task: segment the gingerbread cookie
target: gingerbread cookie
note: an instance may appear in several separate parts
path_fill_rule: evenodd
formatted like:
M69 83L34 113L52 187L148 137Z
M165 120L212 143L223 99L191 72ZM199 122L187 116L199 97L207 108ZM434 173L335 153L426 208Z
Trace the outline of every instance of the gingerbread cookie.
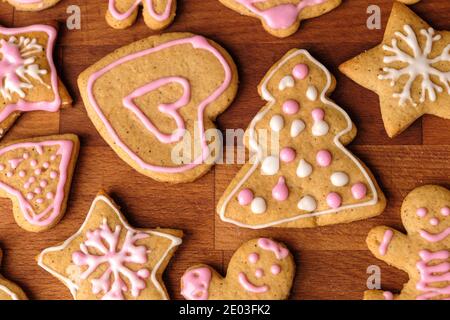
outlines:
M260 19L265 30L274 36L282 38L287 37L295 33L298 29L302 20L308 19L320 16L329 12L337 7L341 4L341 0L253 0L218 0L229 8L242 14Z
M146 25L153 30L160 30L165 28L173 22L176 14L176 0L108 0L108 10L106 14L106 20L110 26L116 29L124 29L129 27L134 24L138 15L139 7L143 6L143 14Z
M0 274L0 300L27 300L27 298L25 294L20 287L10 281L6 279L2 276ZM0 265L1 267L2 257L2 251L0 248Z
M401 210L401 217L407 233L406 235L388 227L380 226L371 230L366 241L370 250L376 257L392 266L408 273L410 280L403 288L400 294L395 295L390 292L378 290L365 291L365 299L370 300L410 300L414 299L423 300L450 300L450 191L443 187L432 185L427 185L415 189L405 197Z
M118 206L104 193L100 192L94 200L83 224L77 232L60 245L43 250L38 259L38 264L47 271L64 283L70 290L75 300L83 300L99 299L108 300L153 300L168 299L168 295L162 280L162 275L169 261L177 248L181 243L182 231L167 229L157 229L153 230L132 228L127 222L119 210Z
M53 27L44 25L33 25L28 27L18 28L5 28L0 26L0 139L23 112L40 111L56 112L63 106L69 106L72 101L65 88L59 80L53 59L53 51L57 32Z
M181 280L181 293L187 300L285 300L289 296L295 273L295 265L293 257L284 245L267 238L261 238L248 241L235 252L229 264L227 274L224 278L212 268L206 265L200 265L187 269Z
M65 134L16 141L0 145L0 197L9 198L13 201L13 209L14 217L19 226L28 231L37 232L48 230L57 224L65 213L67 201L69 196L72 177L79 151L79 141L77 135Z
M383 211L386 202L384 196L372 175L365 165L345 148L356 137L356 129L346 112L327 97L335 88L335 80L325 67L312 57L307 51L294 49L288 52L267 74L259 86L260 95L268 103L254 118L246 132L245 142L251 153L251 161L244 166L233 180L218 203L217 210L222 220L243 227L257 229L273 226L299 228L320 226L354 221L379 215Z
M17 10L22 11L40 11L46 9L55 5L62 0L3 0L9 3L17 9Z
M395 2L385 33L384 38L381 44L342 64L339 68L342 72L359 84L377 93L380 98L381 111L386 131L390 137L394 137L402 132L424 114L431 114L450 120L450 31L436 31L407 7L400 3Z
M220 154L211 151L221 149L221 139L210 139L206 133L214 128L213 120L230 105L236 94L238 82L236 67L228 53L214 42L203 37L185 33L172 33L147 38L124 47L107 56L83 72L77 81L89 116L100 134L121 158L139 172L156 180L175 183L193 181L207 172ZM180 148L184 148L183 157L179 152Z

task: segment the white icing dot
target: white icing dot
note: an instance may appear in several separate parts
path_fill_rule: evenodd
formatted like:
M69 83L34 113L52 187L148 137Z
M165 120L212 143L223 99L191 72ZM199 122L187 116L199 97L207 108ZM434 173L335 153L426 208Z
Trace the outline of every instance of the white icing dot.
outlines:
M313 136L315 136L319 137L328 134L329 130L329 126L327 122L323 121L319 121L313 124L312 131Z
M337 187L342 187L348 184L349 180L349 178L347 174L343 172L336 172L332 174L330 179L331 179L332 184Z
M318 93L316 87L311 85L312 86L309 86L306 92L306 97L311 101L316 101L317 99Z
M310 176L313 170L312 166L308 162L303 159L301 159L297 168L297 172L296 172L298 177L303 178Z
M270 122L270 126L272 130L276 132L280 132L283 129L284 125L284 120L282 116L280 115L275 115L271 118Z
M266 203L264 199L260 197L256 197L252 202L251 205L251 209L254 214L261 214L265 213L267 208Z
M280 81L279 86L279 90L283 91L284 90L287 88L291 88L294 87L295 83L295 81L293 77L289 75L287 76L286 76Z
M292 122L291 127L290 133L293 138L297 137L305 128L305 123L301 120L297 119Z
M277 174L279 169L279 161L278 157L273 156L269 156L264 159L262 163L262 173L265 175L269 175L271 176Z
M312 196L306 195L299 201L298 206L299 209L304 211L311 212L315 210L316 210L317 206L316 201Z

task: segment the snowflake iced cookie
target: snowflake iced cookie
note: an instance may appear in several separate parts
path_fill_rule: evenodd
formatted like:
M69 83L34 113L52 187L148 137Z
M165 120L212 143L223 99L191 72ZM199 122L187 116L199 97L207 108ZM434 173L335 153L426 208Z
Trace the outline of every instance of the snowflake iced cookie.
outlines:
M57 32L53 27L44 25L33 25L28 27L18 28L5 28L0 26L0 139L23 112L40 111L57 112L61 107L69 105L73 102L58 77L53 58L53 53Z
M83 224L77 232L60 245L43 250L38 257L38 264L47 271L64 283L69 289L75 299L80 300L102 299L107 300L164 300L169 298L162 280L162 275L169 261L177 248L181 243L182 231L167 229L135 229L128 224L118 207L106 194L100 192L94 200Z
M15 141L0 145L0 197L9 198L13 201L13 214L18 225L27 231L38 232L48 230L57 224L65 213L67 201L69 196L72 177L79 151L79 141L77 135L65 134Z
M302 20L314 18L320 16L329 12L337 7L341 4L341 0L253 0L218 0L229 8L243 15L254 17L260 19L265 30L274 36L282 38L287 37L295 33L299 28Z
M27 300L27 298L25 294L20 287L10 281L6 279L0 274L0 301L3 300ZM0 265L1 267L2 257L2 251L0 247Z
M260 238L251 240L242 245L234 254L229 264L227 273L225 278L208 265L199 265L189 268L181 278L181 294L188 300L286 300L289 296L295 274L295 264L292 255L284 245L268 238Z
M3 0L14 6L17 10L24 11L40 11L46 9L55 5L62 0Z
M149 28L153 30L160 30L165 28L171 24L175 17L176 13L176 0L108 0L108 10L106 14L106 20L110 26L116 29L124 29L129 27L134 24L138 15L139 7L142 6L143 10L144 21Z
M390 292L378 290L365 291L365 299L370 300L410 300L414 299L427 300L450 299L450 191L443 187L432 185L427 185L415 189L405 198L401 208L401 218L407 232L407 235L385 226L376 227L370 231L366 241L371 252L379 259L398 269L405 271L409 276L410 280L404 286L400 294L395 295Z
M236 66L228 53L217 44L203 37L185 33L172 33L147 38L119 49L104 58L83 72L78 79L78 84L89 116L100 134L121 158L139 172L159 181L176 183L193 181L207 172L220 154L213 151L221 148L220 139L210 137L214 127L213 120L230 105L236 94L238 82Z
M399 3L395 2L385 33L383 41L380 45L346 62L339 67L341 71L359 84L379 94L381 111L386 131L391 138L398 135L424 114L431 114L450 120L450 32L444 31L436 31L404 5Z
M356 129L346 112L327 97L335 88L335 80L325 67L312 57L307 51L294 49L288 52L267 74L259 86L260 95L268 102L255 117L246 132L245 143L251 154L251 161L244 166L232 181L219 201L217 208L221 220L243 227L257 229L275 226L280 227L303 228L350 222L379 215L385 207L385 198L372 175L365 165L344 147L356 137Z

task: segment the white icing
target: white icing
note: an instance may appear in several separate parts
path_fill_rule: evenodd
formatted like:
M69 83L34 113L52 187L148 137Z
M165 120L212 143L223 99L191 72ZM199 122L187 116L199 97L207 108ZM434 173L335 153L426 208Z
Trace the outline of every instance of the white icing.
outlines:
M303 159L301 159L297 168L297 169L296 173L298 177L303 178L310 176L313 170L313 166Z
M279 158L275 156L271 156L267 157L263 160L261 168L262 172L263 175L267 175L272 176L278 173L279 169Z
M312 196L306 195L299 201L298 206L299 209L304 211L311 212L315 211L317 207L317 205L316 201Z
M283 129L284 125L284 120L282 116L280 115L275 115L271 118L270 122L270 126L272 130L276 132L280 132Z
M175 236L160 232L148 230L137 230L131 227L123 218L121 214L106 196L98 195L94 200L84 222L78 231L64 242L62 245L48 248L41 252L38 257L38 265L51 274L63 282L69 289L74 298L76 298L76 294L79 289L79 285L75 283L70 279L61 274L44 264L43 258L46 253L59 251L65 249L71 242L82 234L83 230L90 219L97 202L102 201L106 203L115 213L125 228L129 231L146 233L151 235L168 239L171 241L171 245L167 249L155 266L151 272L151 276L150 278L153 284L164 300L168 300L169 299L164 290L157 277L157 273L165 259L174 247L178 246L182 243L181 239Z
M267 208L266 203L264 199L260 197L255 197L251 203L251 211L255 214L262 214L266 212Z
M333 185L337 187L342 187L348 184L349 180L349 178L347 174L343 172L336 172L331 175L330 179Z
M306 93L306 97L311 101L316 101L318 96L318 93L316 87L312 85L310 85L307 90Z
M20 300L18 296L18 295L13 292L8 288L5 286L0 284L0 291L2 291L8 295L13 300Z
M443 38L439 35L435 35L435 31L431 28L427 29L421 29L420 34L426 39L422 50L415 33L411 26L405 24L403 28L406 33L398 32L394 34L397 38L393 38L390 45L383 45L383 50L389 53L383 60L384 64L397 63L407 64L402 68L398 69L387 67L383 68L384 73L377 76L381 80L390 80L392 88L400 78L408 77L408 79L400 92L393 93L393 98L399 98L399 105L403 105L408 102L415 106L418 106L411 94L412 86L416 79L420 78L421 82L420 97L419 101L422 103L426 101L427 95L430 101L435 102L437 98L437 94L444 91L443 85L447 89L447 93L450 94L450 71L445 72L437 69L434 64L445 62L450 62L450 43L445 47L439 55L434 54L434 58L429 57L433 49L433 44ZM412 55L404 51L398 47L398 39L402 40L409 48ZM441 85L435 83L438 79ZM434 77L433 81L430 77Z
M292 138L294 138L298 136L305 128L305 123L301 120L297 119L292 122L291 127L290 134Z
M351 119L345 111L333 102L327 98L326 94L330 88L332 83L332 77L328 70L305 50L300 49L292 53L283 59L270 73L265 79L261 86L262 97L269 102L268 106L260 111L253 119L248 129L250 142L249 145L256 156L252 166L225 199L219 211L220 217L222 221L234 224L238 226L253 229L259 229L266 228L302 219L318 216L338 213L344 210L372 206L378 202L378 194L375 185L366 170L356 157L349 152L340 142L340 138L348 133L352 130L353 126ZM261 224L254 225L238 221L232 218L226 217L226 209L229 203L239 191L245 182L250 178L260 165L264 157L264 147L258 144L255 127L273 107L276 101L275 97L268 90L268 83L272 80L274 75L292 59L300 55L304 55L313 64L323 71L326 77L326 83L320 95L320 101L328 107L337 110L345 119L347 124L346 128L336 134L332 142L354 163L354 165L358 168L368 184L372 197L369 201L348 205L343 205L338 208L325 210L308 214L300 214Z
M286 89L286 88L290 88L294 87L295 83L295 81L293 77L289 75L287 76L286 76L280 81L279 86L279 90L282 91Z
M328 123L322 120L323 121L319 121L315 122L312 128L312 134L317 137L323 136L329 133L329 127Z

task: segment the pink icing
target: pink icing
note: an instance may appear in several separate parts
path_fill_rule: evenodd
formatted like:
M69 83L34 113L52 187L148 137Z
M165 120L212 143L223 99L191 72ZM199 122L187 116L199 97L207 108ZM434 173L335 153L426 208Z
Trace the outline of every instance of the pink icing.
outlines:
M431 252L427 250L423 250L418 253L421 259L416 265L420 275L420 281L417 283L416 288L424 293L417 297L418 300L426 300L441 295L446 295L450 294L450 285L443 287L435 287L434 284L439 283L450 282L450 263L446 261L450 258L450 253L446 250L435 252ZM428 264L433 261L441 263L433 263L432 265Z
M360 182L359 182L355 184L354 184L351 189L352 195L354 199L359 200L363 199L367 194L367 189L366 185Z
M342 203L342 200L341 196L337 193L336 192L332 192L327 195L326 201L329 207L335 209L336 209L340 207Z
M280 157L281 161L286 162L284 163L289 163L295 160L296 156L296 151L293 149L289 147L286 147L282 149L280 153Z
M242 189L238 196L238 201L240 205L246 206L250 204L254 198L253 192L249 189Z
M88 81L87 91L90 104L99 117L101 121L105 126L108 133L113 139L115 144L120 148L135 162L143 169L159 172L168 173L178 173L187 171L201 164L208 156L209 150L205 136L203 119L205 108L211 103L220 97L226 90L230 84L232 79L232 74L231 69L226 60L217 49L210 45L205 38L198 36L170 41L161 45L128 55L117 60L91 75ZM200 49L208 51L214 55L219 61L224 69L225 77L224 81L212 95L200 102L197 109L198 121L198 129L201 134L202 155L192 163L177 167L165 167L153 165L145 162L122 141L106 117L102 112L94 96L93 89L95 83L98 79L111 70L125 63L153 53L179 45L190 44L196 49Z
M131 6L128 11L122 13L117 10L115 3L118 0L109 0L109 10L113 17L118 20L124 20L130 17L133 12L137 9L137 7L145 1L148 9L148 13L149 13L151 17L160 22L168 19L170 15L171 11L172 1L174 0L167 0L167 4L165 9L163 13L159 14L155 11L153 6L153 2L158 0L136 0Z
M387 250L393 237L393 231L391 230L386 230L384 234L383 239L381 243L379 248L379 252L381 256L385 256L387 252Z
M275 264L271 266L271 270L270 268L272 274L274 275L278 275L281 271L281 267L279 265Z
M449 216L450 216L450 208L446 206L441 209L441 214L446 217Z
M292 73L295 78L299 80L303 80L307 77L309 73L309 69L307 65L305 64L297 64L294 68Z
M323 167L327 167L331 165L332 160L332 156L330 152L327 150L321 150L317 153L316 160L319 166Z
M261 286L257 286L253 284L250 282L245 274L246 273L240 272L238 275L238 280L241 286L247 291L254 293L264 293L268 291L269 289L270 288L266 285Z
M285 179L284 177L280 177L276 186L273 188L272 193L273 198L278 201L286 201L289 195L289 190L286 184Z
M264 270L260 268L259 268L257 269L256 269L255 273L255 277L260 278L262 278L264 275Z
M248 257L248 261L253 264L257 263L257 262L259 259L259 255L256 253L251 253Z
M268 0L234 0L234 1L243 5L254 14L262 18L267 25L272 29L287 29L295 24L301 11L302 11L306 8L324 3L324 2L328 0L304 0L295 5L287 3L285 4L281 4L265 10L260 10L254 4L266 2Z
M58 173L55 171L51 171L50 174L50 178L52 179L56 179L58 177Z
M424 230L420 230L419 233L421 237L428 241L433 243L438 242L443 240L448 236L450 235L450 227L448 227L448 228L439 233L435 234L430 233Z
M270 239L266 238L260 238L258 241L258 246L264 250L272 251L275 255L278 260L281 260L285 258L289 255L289 251L278 243Z
M181 294L188 300L207 300L209 295L208 291L211 279L211 272L209 268L203 267L191 270L190 270L183 275L182 280L182 289Z
M294 100L288 100L283 103L282 109L285 114L292 115L296 114L299 110L300 107L298 102Z
M421 217L422 218L426 216L428 212L429 211L425 208L418 208L416 212L417 216Z
M439 219L435 218L431 218L430 221L429 221L432 226L437 226L439 223Z
M393 300L394 298L393 294L391 292L387 291L385 291L384 293L383 291L383 296L385 300Z
M16 111L25 112L41 110L42 111L55 112L59 110L61 103L61 99L59 93L57 72L53 60L53 49L56 37L56 30L52 27L44 25L33 25L28 27L9 29L0 26L0 33L7 36L11 36L19 34L35 32L45 32L48 36L48 42L45 50L51 78L51 86L53 91L54 97L53 101L28 102L20 98L16 103L8 104L0 111L0 122L2 122L12 113ZM1 46L0 53L7 58L0 61L0 80L2 81L6 74L12 75L11 72L11 68L20 64L19 58L20 54L15 46L8 46L5 41L1 41ZM12 65L10 61L14 61Z
M324 120L325 114L324 110L320 108L317 108L313 110L312 113L313 120L316 122L320 122L320 121Z

